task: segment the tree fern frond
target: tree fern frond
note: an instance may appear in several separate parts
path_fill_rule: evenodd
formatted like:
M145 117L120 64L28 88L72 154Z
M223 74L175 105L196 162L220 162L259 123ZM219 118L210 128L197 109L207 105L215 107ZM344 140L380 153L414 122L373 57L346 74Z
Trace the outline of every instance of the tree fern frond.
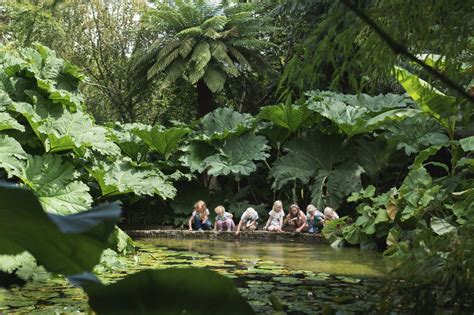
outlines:
M202 23L201 27L202 29L206 29L211 28L217 31L221 31L224 30L225 26L228 22L229 20L224 16L213 16Z
M233 47L229 46L228 49L228 50L231 54L237 61L245 70L250 71L252 70L252 66L251 65L244 55L238 50Z
M193 71L187 76L188 81L192 84L194 84L201 79L204 75L206 71L206 68L199 68L199 69L195 67L193 68L192 66Z
M203 77L203 79L206 84L210 90L214 93L221 91L224 87L227 78L224 72L218 68L214 67L208 67Z
M181 45L182 41L177 39L175 40L170 41L167 43L161 48L156 58L158 60L163 59L166 55L170 54L173 50Z
M188 65L188 62L184 59L179 58L179 59L172 63L166 72L165 81L170 82L170 83L175 81L179 78L183 76L185 72Z
M203 32L202 28L198 26L194 26L194 27L187 28L177 33L176 36L181 38L193 36L198 36L203 34Z
M196 42L194 38L191 37L184 40L183 41L179 49L179 52L182 58L186 58L193 49L195 45Z
M191 57L191 61L194 61L194 65L198 71L205 68L211 58L211 53L209 43L205 42L201 42L196 45L194 49Z
M213 56L215 60L217 60L223 70L227 73L233 76L238 76L239 72L239 71L232 60L227 53L227 48L225 44L221 42L218 42L213 45L212 57Z
M152 78L153 77L160 72L164 71L168 66L176 60L179 55L179 48L178 48L174 50L169 54L161 59L157 59L155 63L153 65L149 70L147 74L148 79Z
M218 39L222 37L222 34L218 32L211 28L208 28L203 35L207 37L216 40L214 39Z

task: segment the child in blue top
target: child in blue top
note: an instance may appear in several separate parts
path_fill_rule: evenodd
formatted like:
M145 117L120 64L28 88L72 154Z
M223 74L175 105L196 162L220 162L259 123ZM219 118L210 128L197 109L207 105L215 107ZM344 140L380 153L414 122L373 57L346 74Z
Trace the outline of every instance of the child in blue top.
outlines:
M307 206L307 229L308 233L318 233L320 228L323 226L325 218L323 213L318 210L314 205L311 204Z
M225 211L225 209L223 206L219 206L215 208L215 211L216 215L215 220L214 231L219 231L219 232L224 230L231 231L234 229L235 225L232 214Z

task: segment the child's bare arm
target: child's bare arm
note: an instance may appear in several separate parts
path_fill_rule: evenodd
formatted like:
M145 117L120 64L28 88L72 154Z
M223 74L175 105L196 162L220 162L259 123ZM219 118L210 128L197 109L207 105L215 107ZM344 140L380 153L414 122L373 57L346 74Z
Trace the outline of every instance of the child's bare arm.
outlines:
M264 227L263 228L265 231L267 229L271 220L271 217L269 217Z
M241 226L243 221L241 220L240 220L236 230L236 235L240 233Z
M192 214L188 222L188 227L191 232L192 230L192 225L193 217L194 217Z

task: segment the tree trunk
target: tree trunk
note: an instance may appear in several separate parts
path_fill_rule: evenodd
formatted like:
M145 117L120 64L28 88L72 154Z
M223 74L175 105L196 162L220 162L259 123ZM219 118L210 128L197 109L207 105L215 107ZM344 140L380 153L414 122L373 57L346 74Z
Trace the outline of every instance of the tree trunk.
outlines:
M213 110L214 109L213 98L212 92L210 90L207 86L205 82L202 79L197 82L198 102L198 117L202 117Z

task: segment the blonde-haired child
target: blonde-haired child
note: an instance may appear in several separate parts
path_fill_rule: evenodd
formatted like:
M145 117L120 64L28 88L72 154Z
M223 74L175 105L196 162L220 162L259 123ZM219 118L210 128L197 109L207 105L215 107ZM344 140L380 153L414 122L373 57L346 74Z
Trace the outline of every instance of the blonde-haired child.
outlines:
M210 221L209 220L210 211L207 208L205 201L200 200L195 203L193 212L188 222L189 231L193 231L193 223L195 228L195 229L199 231L206 230L210 230L212 226Z
M235 224L233 220L233 215L230 213L226 212L224 207L220 205L215 208L216 217L215 218L214 231L221 231L225 230L230 231L234 230Z
M289 207L289 212L284 221L284 227L285 231L292 232L300 233L306 226L306 217L304 213L300 209L298 205L294 204Z
M324 217L323 213L318 210L314 205L310 204L307 207L307 213L306 217L307 221L306 220L307 229L308 233L317 233L319 232L319 228L324 224Z
M251 230L255 230L257 225L258 215L257 211L254 208L250 207L246 209L242 215L236 230L236 235L240 234L240 230L244 230L247 229Z
M283 209L283 205L281 201L280 200L276 200L273 205L272 209L269 213L269 217L263 229L265 230L272 231L281 232L283 224L283 219L285 215Z
M337 219L339 219L339 215L337 213L333 208L329 207L325 207L324 212L324 216L326 221Z

